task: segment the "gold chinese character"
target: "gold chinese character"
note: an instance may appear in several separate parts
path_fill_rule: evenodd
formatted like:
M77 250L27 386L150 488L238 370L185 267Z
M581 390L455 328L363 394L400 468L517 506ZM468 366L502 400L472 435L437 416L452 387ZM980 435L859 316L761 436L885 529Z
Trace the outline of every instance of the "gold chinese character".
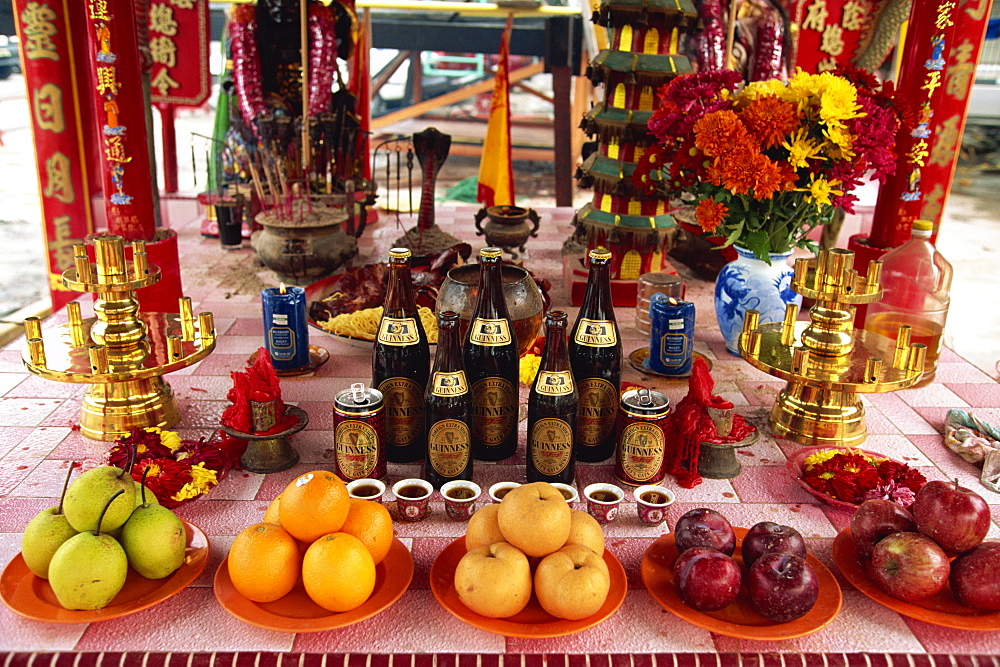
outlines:
M47 5L33 1L27 3L20 16L23 25L22 32L25 41L23 48L25 58L32 60L41 59L60 60L56 45L51 37L58 32L54 22L58 17L54 11Z
M65 129L65 119L62 104L62 91L57 85L47 82L34 91L33 100L33 110L36 124L39 128L51 131L55 133L62 133Z
M151 86L158 91L161 96L166 96L174 89L179 88L180 84L169 76L169 69L163 68L151 79Z
M928 91L928 97L932 97L935 91L941 84L941 70L933 70L928 72L928 76L921 88L922 89Z
M168 69L176 66L176 53L177 49L176 44L171 38L163 36L150 39L149 45L152 59L154 63L165 65Z
M817 63L817 72L820 73L833 70L837 68L837 63L832 57L828 57L823 60Z
M174 17L173 10L171 7L164 4L159 4L150 6L149 17L149 31L169 36L173 36L177 34L178 25Z
M99 20L106 21L111 19L111 15L108 11L108 5L107 0L90 0L89 7L90 18L94 20Z
M71 204L75 198L71 177L71 164L67 156L59 151L51 155L45 162L46 182L43 189L43 196L55 199L64 204Z
M97 82L96 89L101 96L109 93L114 95L118 94L120 85L117 81L116 76L116 67L100 66L97 69Z
M807 14L801 25L801 30L822 30L827 21L828 13L826 5L826 0L814 0L807 10Z
M56 216L52 221L53 239L47 245L52 257L55 261L56 267L61 271L68 269L74 264L74 253L73 246L82 240L70 238L70 215Z
M187 9L187 10L195 8L195 0L170 0L170 4L175 7L179 9Z
M844 4L841 25L846 31L858 31L862 29L867 18L868 9L858 0L849 0Z
M827 24L823 30L819 50L833 57L836 57L842 54L844 49L843 30L841 26L834 24Z
M948 27L954 25L951 14L956 5L952 0L948 2L942 2L939 6L937 12L937 16L935 20L935 25L938 30L943 30Z
M929 153L927 141L922 139L920 141L916 142L907 154L907 158L908 162L922 168L925 166L927 157Z
M105 153L106 157L109 162L126 163L130 161L131 157L126 157L124 149L124 137L115 135L104 136L105 148Z
M978 21L983 19L990 3L988 0L963 0L961 4L968 16L975 21ZM975 4L975 7L969 7L970 4Z
M936 128L930 155L930 163L942 166L946 166L952 162L958 149L959 138L959 115L953 115Z
M945 82L946 94L955 98L964 100L969 92L969 88L976 64L972 63L972 54L974 47L969 39L966 39L954 49L952 62L947 71Z

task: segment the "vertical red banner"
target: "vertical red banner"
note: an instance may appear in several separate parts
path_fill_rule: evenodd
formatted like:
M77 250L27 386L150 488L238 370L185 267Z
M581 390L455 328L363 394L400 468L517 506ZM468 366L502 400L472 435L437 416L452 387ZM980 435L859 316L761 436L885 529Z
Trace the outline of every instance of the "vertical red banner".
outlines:
M47 251L49 286L53 307L58 308L77 297L77 293L66 290L61 281L61 272L73 265L73 245L80 242L93 231L93 220L90 207L91 193L86 171L83 147L84 132L79 108L80 90L74 71L74 54L79 52L69 28L67 0L13 0L13 13L22 51L22 65L30 111Z
M899 93L919 107L918 125L912 128L901 128L896 139L897 171L880 187L869 244L877 248L893 248L909 239L912 225L921 213L924 193L928 191L923 174L928 168L936 121L945 108L945 71L948 60L960 35L956 35L955 26L958 2L954 0L937 0L933 2L915 2L910 15L897 86Z
M981 51L993 0L962 0L954 16L955 26L954 42L950 51L944 79L944 94L939 107L934 114L933 133L928 160L921 173L924 196L920 219L931 220L935 226L935 237L950 190L956 166L968 109L970 93Z
M81 103L94 104L97 111L98 131L102 145L102 174L109 233L121 236L128 241L136 240L151 241L156 235L150 158L146 142L147 133L144 98L134 16L131 2L120 0L88 0L89 46L86 57L92 60L94 73L91 93L81 95Z
M875 0L797 0L792 11L793 24L799 28L793 32L795 65L810 73L815 73L832 70L836 67L850 62L876 14L879 3Z

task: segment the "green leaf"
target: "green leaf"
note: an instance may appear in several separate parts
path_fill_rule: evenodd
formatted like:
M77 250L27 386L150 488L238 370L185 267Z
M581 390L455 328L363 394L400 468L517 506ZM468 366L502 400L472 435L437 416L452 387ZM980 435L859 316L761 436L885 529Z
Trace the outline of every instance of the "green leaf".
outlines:
M768 235L764 232L760 231L751 231L742 238L740 242L745 244L747 248L753 252L755 256L770 265Z

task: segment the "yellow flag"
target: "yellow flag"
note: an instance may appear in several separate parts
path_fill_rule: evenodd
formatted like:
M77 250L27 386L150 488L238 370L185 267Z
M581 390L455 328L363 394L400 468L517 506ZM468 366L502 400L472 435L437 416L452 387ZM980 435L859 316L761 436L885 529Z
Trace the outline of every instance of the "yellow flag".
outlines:
M512 169L509 98L509 45L513 19L513 15L509 14L502 34L490 113L483 148L479 173L477 200L486 206L503 205L512 205L514 201L514 185Z

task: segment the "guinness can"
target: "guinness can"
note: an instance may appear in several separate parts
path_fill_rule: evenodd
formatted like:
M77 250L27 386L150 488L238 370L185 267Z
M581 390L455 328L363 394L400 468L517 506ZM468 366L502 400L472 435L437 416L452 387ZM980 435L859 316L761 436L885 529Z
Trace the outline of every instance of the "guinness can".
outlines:
M349 389L342 390L335 395L334 409L335 455L335 473L346 482L366 478L384 480L387 473L385 446L385 421L383 396L380 391L367 387L362 383L353 383Z
M628 390L622 395L617 422L617 453L614 474L619 481L631 486L654 484L662 480L665 474L665 440L664 429L670 410L669 399L661 393L644 388Z

